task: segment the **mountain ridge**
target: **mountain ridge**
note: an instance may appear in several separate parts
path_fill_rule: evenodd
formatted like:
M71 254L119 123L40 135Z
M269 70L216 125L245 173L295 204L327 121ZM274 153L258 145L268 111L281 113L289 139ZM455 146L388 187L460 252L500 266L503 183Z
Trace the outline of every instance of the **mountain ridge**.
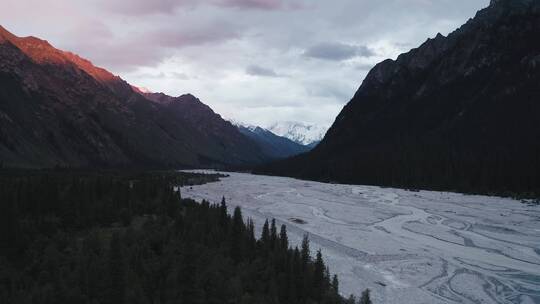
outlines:
M193 167L243 165L263 162L266 158L257 146L197 99L192 99L181 108L159 104L149 100L121 78L74 54L56 49L46 41L33 37L17 37L1 27L0 34L0 157L3 166L26 167L42 167L63 166L76 167L95 166L99 167L124 166ZM195 114L212 128L206 129L187 117L186 112L193 110L184 106L191 105Z
M312 149L312 147L298 143L286 137L280 136L265 128L258 126L244 124L234 121L230 122L243 134L251 139L258 144L263 152L271 159L282 159L304 153Z
M479 11L476 16L446 37L438 35L394 60L386 60L376 65L368 74L351 100L343 109L321 143L310 153L262 168L256 172L283 175L327 181L491 193L540 193L540 129L534 122L540 115L540 93L536 84L540 81L540 44L535 37L540 30L540 1L492 1L489 7Z
M293 121L282 121L280 122L276 122L270 125L266 128L272 132L280 136L286 137L295 142L302 145L312 147L316 146L323 138L328 128L321 126Z

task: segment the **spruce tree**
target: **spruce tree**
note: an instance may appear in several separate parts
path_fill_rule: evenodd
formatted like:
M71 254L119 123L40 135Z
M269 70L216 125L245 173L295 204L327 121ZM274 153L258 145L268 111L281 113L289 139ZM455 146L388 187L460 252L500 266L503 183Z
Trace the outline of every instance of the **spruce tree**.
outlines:
M254 257L255 253L256 243L255 232L255 228L253 220L250 217L247 221L246 230L247 237L246 250L247 255L250 260Z
M359 304L372 304L372 302L370 298L370 291L371 290L367 289L363 291L360 299Z
M281 249L288 249L289 244L288 243L288 239L286 227L285 225L281 225L279 242L280 244Z
M109 275L110 282L108 296L109 303L119 304L124 303L125 289L125 279L124 260L122 254L122 246L119 234L115 232L110 243L109 262Z
M237 206L234 210L233 217L232 234L232 238L231 251L233 260L237 263L242 259L243 239L242 235L244 226L242 215L240 207Z
M301 248L301 255L302 267L305 268L305 267L308 263L310 260L310 252L309 239L308 234L305 234L302 241Z
M262 229L261 239L261 243L262 243L264 247L266 247L268 246L270 241L270 237L269 224L267 219L266 219Z
M336 293L339 293L339 283L337 275L334 275L332 281L331 286L332 284L332 287Z
M222 226L226 226L228 216L227 211L227 207L225 198L223 195L220 205L220 222Z
M277 242L277 230L276 223L275 219L272 219L271 223L270 232L270 246L272 250L275 249Z
M322 256L321 250L318 250L316 256L315 263L314 263L313 286L313 292L314 298L318 301L320 301L322 296L321 292L325 286L324 287L325 277L325 266L323 261Z
M242 234L244 225L242 213L240 207L237 206L234 210L233 217L233 232L238 234Z

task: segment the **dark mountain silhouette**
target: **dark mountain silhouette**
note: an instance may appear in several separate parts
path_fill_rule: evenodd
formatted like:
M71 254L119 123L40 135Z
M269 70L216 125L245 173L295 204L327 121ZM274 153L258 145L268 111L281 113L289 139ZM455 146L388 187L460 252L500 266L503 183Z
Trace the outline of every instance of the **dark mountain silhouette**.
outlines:
M75 167L98 166L152 166L185 167L244 165L260 162L267 159L257 145L241 134L231 125L193 96L187 95L176 98L168 97L172 102L161 102L151 101L119 77L74 54L56 49L46 41L33 37L17 37L0 26L0 159L3 166L16 167L35 167L68 166Z
M352 99L343 109L321 143L310 153L262 168L258 172L292 176L327 181L480 192L540 194L540 58L540 1L534 0L493 0L489 7L478 12L476 16L446 38L440 34L394 60L385 60L372 69Z
M281 159L304 153L312 149L310 146L297 143L285 137L279 136L268 130L260 127L237 125L238 130L243 134L258 144L262 151L271 159Z

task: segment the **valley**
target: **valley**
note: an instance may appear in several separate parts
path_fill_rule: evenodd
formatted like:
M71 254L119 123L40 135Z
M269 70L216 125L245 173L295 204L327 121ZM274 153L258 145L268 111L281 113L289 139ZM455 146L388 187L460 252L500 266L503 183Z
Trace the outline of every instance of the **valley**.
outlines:
M382 1L251 0L115 2L115 9L94 1L73 1L53 13L25 3L24 8L5 10L0 27L0 210L0 303L63 303L416 304L540 304L540 16L540 0Z
M540 225L540 207L505 198L458 194L449 192L411 191L389 188L318 183L287 178L228 173L230 177L222 178L220 182L182 188L182 197L219 202L224 195L230 208L240 205L246 217L251 217L259 228L266 218L275 218L278 224L286 224L292 244L298 244L305 233L309 233L312 251L321 248L331 272L339 275L342 294L359 293L365 288L371 288L376 303L538 303L540 299Z

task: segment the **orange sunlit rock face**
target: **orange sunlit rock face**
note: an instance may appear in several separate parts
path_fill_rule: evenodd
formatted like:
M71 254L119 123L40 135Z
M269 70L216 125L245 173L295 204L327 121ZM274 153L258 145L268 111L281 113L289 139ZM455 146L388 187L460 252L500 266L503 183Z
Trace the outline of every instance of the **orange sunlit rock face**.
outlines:
M102 68L94 66L92 62L73 53L56 49L47 41L32 36L26 37L18 37L12 34L4 28L0 26L0 42L8 42L14 45L35 62L39 64L51 64L63 67L73 73L77 73L77 69L73 69L74 66L90 75L96 80L105 85L117 93L124 95L132 93L131 87L119 77Z
M75 54L57 49L44 40L33 37L18 37L0 27L0 131L0 159L10 166L43 167L62 166L125 166L129 164L149 164L159 166L197 166L212 162L239 164L261 161L267 157L256 144L248 140L237 129L192 95L185 95L175 98L166 96L171 102L160 103L142 89L134 87L119 77Z

